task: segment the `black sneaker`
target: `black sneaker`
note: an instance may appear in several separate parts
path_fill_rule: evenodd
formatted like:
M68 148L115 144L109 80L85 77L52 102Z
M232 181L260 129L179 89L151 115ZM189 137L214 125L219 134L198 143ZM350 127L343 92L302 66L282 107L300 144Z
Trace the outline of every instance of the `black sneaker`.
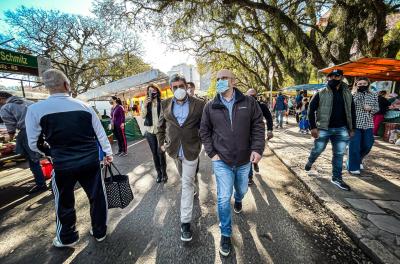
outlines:
M256 162L254 165L254 171L258 173L259 173L259 166Z
M312 166L307 163L305 166L305 171L308 172L311 170Z
M162 179L161 175L158 175L156 181L157 183L161 183L163 179Z
M333 180L332 178L331 182L337 186L339 188L343 190L349 191L351 190L350 186L349 186L342 180Z
M235 202L234 205L234 212L238 214L241 213L242 209L242 203L240 202Z
M220 248L219 250L221 255L225 256L225 257L229 255L231 250L231 241L230 237L222 236L221 235Z
M117 156L122 157L128 156L128 153L127 152L123 152Z
M39 186L36 185L27 192L28 194L32 194L45 191L49 189L48 188L47 185Z
M165 184L168 180L168 177L169 176L165 175L162 177L162 180Z
M192 233L190 229L190 223L183 223L181 226L181 240L187 242L191 241L192 239Z
M248 182L248 186L250 186L254 185L254 182L252 178L249 178Z

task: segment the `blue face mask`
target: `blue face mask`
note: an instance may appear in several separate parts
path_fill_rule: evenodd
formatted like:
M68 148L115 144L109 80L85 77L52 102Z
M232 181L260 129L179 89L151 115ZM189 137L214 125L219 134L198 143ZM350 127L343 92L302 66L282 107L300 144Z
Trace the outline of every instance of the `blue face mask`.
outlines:
M216 86L217 93L223 93L229 89L229 84L228 80L218 80Z

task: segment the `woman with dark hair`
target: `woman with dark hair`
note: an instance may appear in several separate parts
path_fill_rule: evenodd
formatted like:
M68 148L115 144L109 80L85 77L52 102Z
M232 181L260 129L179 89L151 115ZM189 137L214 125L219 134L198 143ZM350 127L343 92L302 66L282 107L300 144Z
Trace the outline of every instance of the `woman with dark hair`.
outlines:
M125 113L124 108L123 108L121 99L116 97L117 96L112 96L110 102L112 106L111 113L111 128L115 137L117 140L119 149L117 154L115 155L122 157L127 156L127 144L125 132Z
M158 123L161 107L161 94L160 89L157 84L150 84L147 88L146 100L142 106L141 113L142 117L144 120L145 132L145 136L147 140L151 150L153 157L153 159L157 173L157 177L156 182L159 183L163 181L166 182L168 178L166 170L166 159L165 152L161 151L156 135L158 130Z
M370 80L364 77L360 77L355 81L353 89L353 96L356 112L356 126L354 132L354 136L350 139L348 161L347 163L349 173L358 175L363 168L362 162L364 158L370 151L374 143L373 130L374 126L373 119L374 114L379 111L378 96L370 91Z
M383 90L384 91L380 91L378 96L379 110L374 116L373 120L374 122L374 127L373 131L374 135L377 135L380 125L384 120L384 116L389 109L390 103L388 100L387 98L386 100L387 91Z

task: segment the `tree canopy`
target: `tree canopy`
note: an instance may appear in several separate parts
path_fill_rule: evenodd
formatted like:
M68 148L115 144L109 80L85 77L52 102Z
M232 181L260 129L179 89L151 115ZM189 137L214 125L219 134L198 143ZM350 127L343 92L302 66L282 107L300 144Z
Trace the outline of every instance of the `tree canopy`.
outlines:
M140 56L142 51L140 40L134 31L125 23L115 25L97 17L90 17L68 14L59 11L38 9L21 6L16 11L5 11L5 21L10 27L9 35L15 37L15 41L10 42L8 48L35 55L40 55L51 58L53 66L63 71L70 80L73 93L77 94L102 84L148 70L150 66L143 62Z
M197 57L200 64L207 64L211 70L225 67L233 69L243 87L252 87L260 90L269 89L272 82L274 88L292 84L307 83L315 79L317 70L333 64L339 64L356 57L369 56L380 56L394 58L399 53L400 47L399 28L396 26L389 28L388 17L399 14L400 0L219 0L215 1L209 0L162 0L98 0L95 8L97 13L112 20L124 21L139 26L159 30L170 43L170 47L189 52Z

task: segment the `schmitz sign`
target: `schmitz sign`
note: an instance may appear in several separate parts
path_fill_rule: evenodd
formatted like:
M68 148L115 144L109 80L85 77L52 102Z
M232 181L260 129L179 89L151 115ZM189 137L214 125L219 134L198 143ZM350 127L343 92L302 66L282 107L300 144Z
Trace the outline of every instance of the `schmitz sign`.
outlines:
M21 53L11 51L2 49L0 49L0 71L4 71L23 74L29 74L39 76L38 65L38 57ZM39 66L45 65L49 67L48 63L43 62L43 58L40 59L41 65Z

